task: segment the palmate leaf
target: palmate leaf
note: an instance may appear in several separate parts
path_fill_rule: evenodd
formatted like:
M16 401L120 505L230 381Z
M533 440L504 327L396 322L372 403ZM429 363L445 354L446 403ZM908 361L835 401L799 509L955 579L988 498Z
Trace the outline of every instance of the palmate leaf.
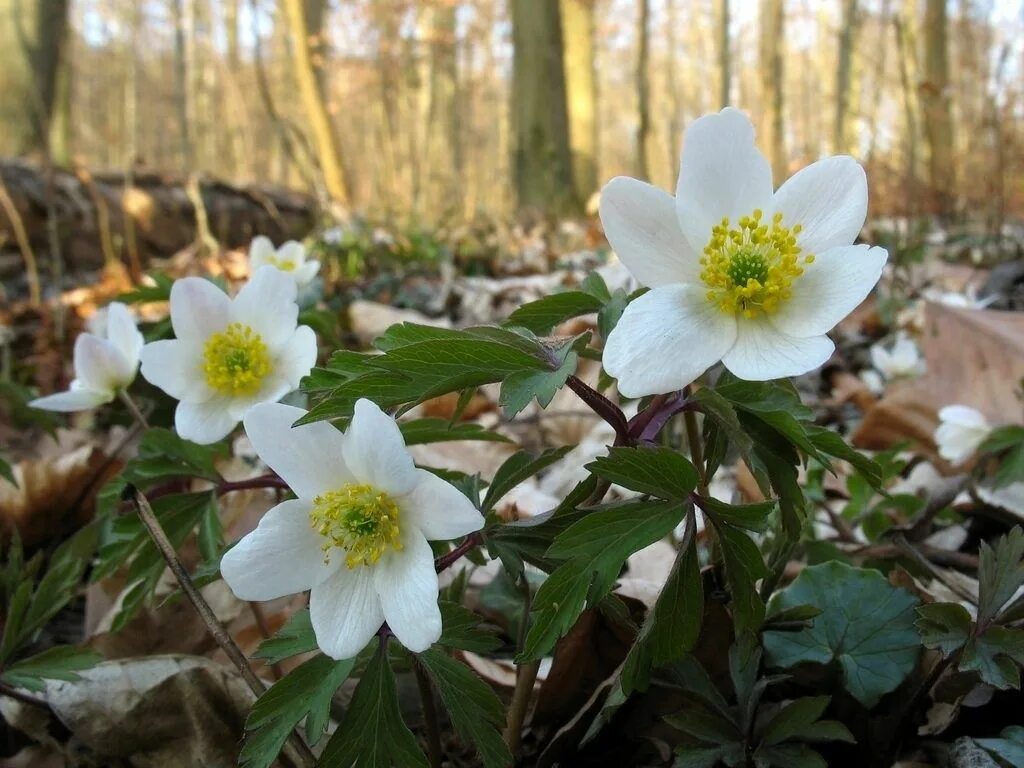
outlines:
M504 707L491 688L465 665L440 651L432 649L418 655L418 660L426 670L437 689L455 727L461 738L475 746L486 768L504 768L512 763L512 757L502 738L501 729L505 721Z
M504 410L506 418L511 419L525 408L535 398L542 409L546 408L557 392L576 371L578 366L578 351L586 346L590 335L586 333L558 347L549 348L550 367L537 371L531 370L514 373L503 380L499 396L499 404Z
M983 681L999 689L1019 689L1021 685L1020 667L1024 665L1024 630L998 626L991 626L978 636L972 639L965 645L958 669L977 671Z
M442 634L437 644L441 646L480 653L492 652L503 645L493 630L482 627L482 619L469 609L457 603L445 600L439 602L442 618Z
M947 658L967 643L972 636L973 622L970 613L962 605L954 603L933 603L917 608L918 619L914 622L920 634L923 645L929 649L938 650Z
M360 680L344 718L326 745L318 763L320 768L411 768L427 768L428 762L419 747L415 737L403 721L394 680L385 649L382 645L371 659Z
M663 447L611 447L606 456L600 456L586 466L589 471L611 482L637 492L668 500L684 501L697 485L697 474L692 464L677 451Z
M1024 529L1017 525L1006 535L999 538L993 548L986 541L981 544L979 556L979 589L978 624L984 626L997 615L1004 605L1024 582Z

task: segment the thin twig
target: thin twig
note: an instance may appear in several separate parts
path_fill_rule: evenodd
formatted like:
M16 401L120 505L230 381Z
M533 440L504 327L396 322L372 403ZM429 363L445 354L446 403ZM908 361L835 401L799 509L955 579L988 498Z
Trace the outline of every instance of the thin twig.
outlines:
M427 739L429 761L432 768L441 768L443 756L437 710L434 698L433 688L430 680L420 661L414 655L413 660L413 667L420 695Z
M261 680L255 675L244 654L221 624L212 609L195 586L144 495L129 483L123 493L123 497L131 501L136 511L185 595L190 601L213 638L234 665L252 692L259 698L266 689ZM289 737L289 743L300 757L304 767L311 768L315 765L315 757L303 740L294 731Z
M606 421L614 430L622 445L632 444L628 423L622 410L610 400L574 375L570 375L567 380L567 386L589 407Z
M118 390L118 396L136 421L143 429L149 429L149 424L145 415L125 389Z

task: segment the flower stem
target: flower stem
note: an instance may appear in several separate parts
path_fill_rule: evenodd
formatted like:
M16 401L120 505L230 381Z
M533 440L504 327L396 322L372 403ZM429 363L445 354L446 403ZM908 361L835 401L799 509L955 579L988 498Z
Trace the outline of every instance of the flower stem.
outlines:
M439 573L450 567L472 549L482 543L483 539L481 533L478 531L468 535L462 543L447 553L438 557L435 561L435 571Z
M442 768L443 751L441 744L439 723L432 685L428 676L419 660L414 657L413 666L421 700L423 714L427 740L429 762L432 768Z
M530 702L534 685L539 671L540 660L528 662L517 667L516 685L510 705L504 738L507 745L513 756L518 752L521 741L522 729Z
M692 462L697 472L698 478L698 491L701 496L708 497L708 481L703 451L703 445L696 414L693 410L684 410L684 417L688 443Z
M145 496L135 486L127 485L122 496L131 501L148 532L186 596L192 604L211 635L233 664L256 697L261 696L266 689L261 680L256 676L242 651L220 623L210 606L193 583ZM289 743L301 759L304 768L311 768L316 764L315 756L297 733L289 735Z
M567 386L588 406L613 428L621 445L629 445L633 443L629 433L629 425L622 410L610 400L574 375L570 375L567 380Z
M149 429L149 424L147 419L142 411L130 396L126 389L119 389L118 394L119 398L129 411L138 424L144 429Z
M283 479L276 475L272 474L269 474L247 479L236 481L224 481L218 484L216 490L218 495L223 495L230 492L252 489L271 488L280 488L287 489L288 485Z

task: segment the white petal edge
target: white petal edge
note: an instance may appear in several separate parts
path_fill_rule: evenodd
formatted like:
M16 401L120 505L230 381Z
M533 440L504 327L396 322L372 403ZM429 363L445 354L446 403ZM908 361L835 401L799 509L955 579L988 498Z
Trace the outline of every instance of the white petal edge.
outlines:
M369 568L364 566L352 569L342 566L328 578L312 588L310 598L311 621L318 645L325 654L339 660L351 658L357 655L373 637L383 623L384 616Z
M91 409L112 401L116 395L111 391L103 392L80 387L34 399L27 404L31 407L54 412L75 412Z
M603 359L606 372L618 379L618 389L626 398L673 392L690 383L718 361L732 346L736 338L736 320L707 301L704 290L693 285L671 285L653 289L629 304L606 343Z
M426 650L441 637L442 624L438 601L439 583L430 546L420 532L413 530L403 536L403 549L399 551L392 550L386 553L373 568L374 581L386 621L398 640L409 650L418 653Z
M203 344L210 335L221 331L229 324L231 299L222 290L208 280L197 277L185 277L175 281L171 288L170 299L170 310L173 329L177 338Z
M416 526L429 541L443 541L460 537L481 529L484 523L483 517L468 498L449 483L427 470L417 469L418 484L401 502L402 514L409 523Z
M783 184L774 195L774 210L783 213L783 226L802 225L802 230L797 237L797 243L807 253L818 254L831 248L853 244L866 219L868 203L868 189L866 175L863 169L851 156L832 156L817 161L801 169Z
M112 391L130 383L134 377L134 366L122 355L111 341L83 332L77 338L73 350L75 375L81 382L84 387L97 391Z
M751 381L763 381L799 375L818 368L828 360L834 351L834 343L826 336L799 338L783 334L763 317L751 320L742 319L738 321L738 333L735 345L723 358L724 365L737 377Z
M250 270L253 273L261 267L270 263L270 260L275 257L275 249L271 240L267 236L259 235L251 241L249 252Z
M228 435L240 421L230 414L228 398L219 396L202 403L179 402L175 412L175 427L180 437L198 444L209 444L219 441Z
M216 396L217 392L207 385L203 371L203 359L202 348L194 343L179 339L150 342L144 346L140 354L142 375L149 382L171 396L182 401L197 403L204 402Z
M793 282L791 298L780 305L778 311L770 316L772 324L783 333L798 337L813 337L826 333L851 312L868 296L882 274L888 255L886 249L864 245L849 245L830 249L816 256L814 262L804 268L804 274Z
M989 425L985 416L978 410L969 406L957 404L943 407L938 414L941 421L965 427L978 428L988 428Z
M304 263L294 271L295 280L300 286L309 284L315 277L319 271L321 265L318 260L311 260Z
M419 480L412 457L407 450L400 430L394 419L382 411L374 402L364 398L356 401L353 417L345 434L344 454L346 463L357 481L367 483L396 497L410 493Z
M272 508L261 519L256 529L247 534L222 557L220 569L225 581L239 600L265 601L305 591L322 582L338 567L338 558L330 565L324 562L324 554L321 548L323 538L312 529L309 516L310 506L308 501L295 499L283 502Z
M119 302L112 302L107 308L107 338L130 364L134 373L139 361L139 355L144 343L144 337L138 329L134 318L126 306Z
M284 479L299 498L311 500L322 493L336 489L353 479L343 459L343 434L327 422L318 422L292 428L293 423L307 414L303 409L278 403L263 403L250 408L243 421L246 433L260 458L275 472Z
M679 283L693 282L699 278L700 266L698 257L686 241L679 226L674 197L648 183L627 177L615 177L601 189L599 213L606 237L618 257L634 277L643 285L650 287Z
M272 266L263 266L257 270L230 304L231 320L252 328L260 337L272 354L276 355L281 351L296 327L299 309L296 302L297 288L294 278Z
M706 115L692 122L685 132L676 197L677 212L681 230L695 253L701 253L710 238L712 227L727 216L734 224L739 217L751 214L756 209L761 209L766 213L771 210L773 197L772 172L767 160L754 144L754 127L746 114L728 106L717 114Z
M274 374L285 380L289 386L289 391L298 388L301 379L309 374L315 364L318 352L316 334L309 326L299 326L293 332L286 342L275 362Z

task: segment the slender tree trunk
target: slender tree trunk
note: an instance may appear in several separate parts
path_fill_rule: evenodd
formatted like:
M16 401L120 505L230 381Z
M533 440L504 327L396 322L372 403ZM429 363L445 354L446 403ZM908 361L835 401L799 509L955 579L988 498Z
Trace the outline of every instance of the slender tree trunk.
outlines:
M859 15L858 0L843 0L841 20L838 39L835 110L832 145L834 154L845 154L850 150L850 144L847 125L849 113L852 63L859 24Z
M291 32L294 60L294 72L299 92L309 124L328 195L338 204L347 206L349 202L349 193L344 179L338 142L324 98L319 86L310 40L306 11L302 0L283 0Z
M519 209L538 208L553 216L578 212L580 205L574 188L569 137L562 36L559 7L556 2L537 2L533 0L512 0L513 60L512 116L514 139L514 175Z
M918 174L917 149L919 132L916 107L910 69L911 64L914 59L911 29L907 30L907 25L913 23L913 14L907 14L908 18L903 18L903 14L897 12L893 17L898 53L898 60L904 115L906 147L906 164L904 188L905 200L905 212L909 217L917 214L917 180ZM909 5L913 7L912 1Z
M923 111L925 133L929 151L929 178L931 190L931 212L942 217L952 215L954 199L953 136L948 55L948 24L946 0L927 0L925 8L924 30L923 71L924 79L920 87Z
M460 133L461 110L459 97L456 17L457 3L449 1L432 9L429 72L428 153L434 164L435 187L440 200L444 202L445 212L462 212L462 143Z
M679 18L677 0L666 0L666 42L667 50L665 76L668 97L669 113L667 122L668 138L667 144L668 154L665 168L672 169L673 177L679 160L682 132L682 102L678 74L678 49L679 41L678 36Z
M172 6L175 29L175 70L177 118L179 125L180 157L181 167L184 172L189 172L192 168L192 146L191 125L188 94L188 76L186 46L186 18L184 0L172 0Z
M771 162L775 185L781 184L787 176L787 166L784 133L784 61L783 54L785 11L783 0L761 0L760 13L761 36L759 50L762 100L764 113L762 134Z
M731 51L730 28L730 11L729 0L717 0L717 18L716 22L718 46L719 92L719 105L722 109L730 104L731 80Z
M642 179L650 179L648 160L648 145L650 141L650 92L649 71L650 23L650 0L639 0L637 28L638 51L636 69L636 79L638 118L635 147L635 175Z
M598 188L597 165L598 124L597 119L597 83L594 54L594 0L561 0L562 25L565 51L565 67L570 140L575 184L581 195L587 197Z

